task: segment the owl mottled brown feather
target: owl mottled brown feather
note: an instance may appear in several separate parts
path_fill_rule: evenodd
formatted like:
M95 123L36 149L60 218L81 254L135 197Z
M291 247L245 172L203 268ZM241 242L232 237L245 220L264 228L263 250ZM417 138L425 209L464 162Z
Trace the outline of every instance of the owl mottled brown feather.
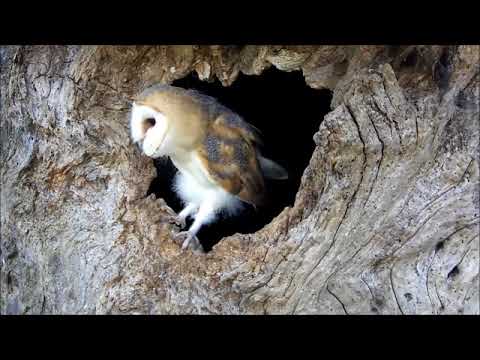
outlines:
M210 123L205 139L199 147L197 152L204 165L212 178L216 182L227 191L244 201L256 206L261 205L264 199L264 181L258 161L257 156L257 150L256 146L260 141L259 134L237 115L227 112L218 116L214 121Z

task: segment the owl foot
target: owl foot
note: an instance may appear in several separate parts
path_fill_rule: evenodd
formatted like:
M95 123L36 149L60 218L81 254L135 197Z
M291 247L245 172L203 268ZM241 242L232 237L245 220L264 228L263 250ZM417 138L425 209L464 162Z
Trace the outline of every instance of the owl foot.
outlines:
M203 248L197 237L192 233L188 231L183 231L178 233L175 236L175 241L180 242L182 242L182 250L184 250L188 248L189 247L196 252L204 253Z
M169 222L178 226L182 229L185 228L186 224L186 220L183 218L179 216L173 216Z

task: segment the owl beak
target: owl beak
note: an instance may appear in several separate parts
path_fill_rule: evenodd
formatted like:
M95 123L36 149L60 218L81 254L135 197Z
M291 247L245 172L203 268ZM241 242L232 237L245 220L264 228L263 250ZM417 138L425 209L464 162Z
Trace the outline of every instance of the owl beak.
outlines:
M169 129L169 124L167 120L161 115L157 115L155 118L156 122L154 126L149 128L146 133L142 146L143 153L150 157L156 157L160 156L164 151L164 141L167 133Z

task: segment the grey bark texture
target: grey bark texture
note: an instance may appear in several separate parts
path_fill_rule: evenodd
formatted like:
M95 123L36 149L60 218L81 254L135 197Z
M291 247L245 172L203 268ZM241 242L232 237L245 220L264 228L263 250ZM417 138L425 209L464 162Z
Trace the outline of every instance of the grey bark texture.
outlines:
M25 46L0 47L1 135L1 209L0 310L2 314L183 314L479 314L479 46ZM154 82L170 83L196 70L202 79L219 78L226 87L241 73L258 75L272 65L284 71L301 70L309 87L333 90L331 110L313 136L316 146L305 173L293 207L285 209L258 233L226 237L205 255L182 251L172 239L177 229L171 222L173 211L160 199L145 194L156 173L152 160L141 155L128 138L129 97Z

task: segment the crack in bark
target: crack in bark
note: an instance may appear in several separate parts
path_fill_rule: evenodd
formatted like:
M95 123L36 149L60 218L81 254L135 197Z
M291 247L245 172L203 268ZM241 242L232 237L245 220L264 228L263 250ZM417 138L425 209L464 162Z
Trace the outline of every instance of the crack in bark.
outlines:
M383 141L380 136L378 131L373 121L367 111L366 113L373 127L375 132L378 139L381 144L381 157L378 163L374 180L371 186L366 200L364 206L368 203L369 200L374 187L376 183L381 165L384 158L384 148L385 146Z
M440 305L440 310L443 310L445 307L440 297L438 291L437 284L434 280L435 292L436 290L436 295L439 301L441 306Z
M352 261L359 252L363 249L368 246L368 245L373 239L375 235L374 233L366 243L361 245L353 255L331 274L328 277L325 282L325 284L319 292L319 297L324 287L328 286L329 281L334 275L338 273L346 267L348 263Z
M430 145L434 150L435 151L434 156L432 161L433 165L437 160L438 156L439 156L442 143L441 140L441 135L442 137L444 131L448 126L451 121L455 116L455 112L451 112L446 114L447 118L448 117L446 121L441 121L442 119L438 116L439 110L437 107L437 113L435 117L439 119L439 123L437 127L435 127L434 131ZM439 108L441 105L440 103Z
M428 218L425 221L415 232L410 238L390 255L390 257L392 257L407 243L416 236L416 235L421 228L440 210L443 208L440 208L435 212ZM472 225L476 223L471 223L458 229L452 233L441 241L445 241L453 235L459 231ZM426 275L427 279L426 280L426 285L427 293L433 308L433 303L430 296L429 292L428 283L428 276L430 268L431 267L428 267ZM394 262L391 269L390 276L392 287L393 290L398 304L398 299L397 299L395 291L393 287L393 282L392 275L393 267L395 266L396 262ZM401 312L404 313L403 312L400 307ZM433 264L433 260L432 258L432 262Z
M364 280L362 276L360 276L360 280L366 285L372 297L372 300L375 300L375 297L370 287L366 281Z
M441 240L440 241L440 242L444 242L451 238L452 236L461 231L472 226L480 223L478 222L473 221L473 222L467 224L457 229L445 237ZM478 217L474 217L470 220L475 220L480 218L480 217L476 216ZM475 237L471 239L472 241Z
M428 297L432 306L433 307L435 306L434 305L431 299L429 289L429 276L430 270L433 264L437 251L435 251L432 260L429 265L427 269L426 276L426 288ZM471 225L478 224L475 222L470 224L469 224L458 229L453 232L446 237L439 242L443 242L447 240L460 231L471 226ZM461 262L466 254L470 250L467 250L463 256L458 264L453 267L454 268L458 266ZM438 295L438 290L436 289L438 298L443 309L443 303ZM469 242L467 245L472 241L477 236L474 236ZM435 289L436 287L436 282L434 281Z
M103 82L98 79L94 80L99 84L110 89L116 93L118 94L119 92L120 91L109 84Z
M441 193L424 206L418 213L417 215L419 215L427 208L433 203L455 188L462 183L465 176L471 164L473 163L474 159L472 158L468 164L465 170L458 181L448 189Z
M351 258L344 262L344 264L346 264L352 261L361 250L365 248L370 244L374 237L375 237L376 233L374 233L366 243L361 245L357 251L353 254ZM345 267L341 267L339 270L339 271L343 269Z
M417 193L416 189L412 189L407 193L409 193L406 200L404 202L402 207L398 213L397 216L398 218L402 214L405 209L414 195ZM421 164L417 165L414 173L411 177L411 179L416 179L420 172L425 171L423 164L422 162ZM416 187L417 183L418 182L414 180L412 181L408 180L409 184L411 183L411 187Z
M257 290L261 288L267 286L267 288L270 281L271 281L276 271L282 262L287 261L288 261L285 256L281 256L283 257L278 262L275 267L270 273L268 279L263 281L259 284L243 294L248 295L244 300L244 301L248 301L254 294Z
M435 305L434 305L430 295L429 286L429 274L431 267L433 264L437 252L435 251L433 255L432 259L428 267L427 266L426 276L425 287L426 285L427 295L428 297L434 313L436 313Z
M474 287L479 280L479 275L477 272L477 274L472 280L472 284L466 291L464 297L462 301L462 305L464 308L465 304L466 299L467 301L467 296L472 288L474 288Z
M394 296L395 300L399 310L400 310L401 314L404 315L404 313L402 309L398 300L397 296L393 282L393 269L394 265L393 264L390 270L390 283Z
M387 118L393 122L399 138L400 146L401 150L403 147L401 133L399 127L398 122L394 119L395 113L392 118L388 117L388 115L387 114ZM385 79L382 73L382 84L386 95L392 107L395 111L397 110L390 97L390 95L386 88L385 83Z
M285 292L284 290L283 296L287 293L290 288L292 283L295 276L296 271L300 268L303 263L303 261L299 261L298 264L298 266L291 272L292 276L291 275L290 280L288 286L287 285ZM299 247L303 244L308 232L305 232L305 233L301 241L299 246L294 250L294 253L296 253Z
M370 244L374 237L375 237L376 233L375 232L366 243L361 245L349 259L344 262L343 263L340 267L333 272L327 279L325 283L328 283L331 277L338 273L346 267L348 263L350 263L357 255L361 250L365 248Z
M419 113L415 112L415 122L416 136L415 145L416 143L415 149L419 148L418 147L419 138L418 127L418 114Z
M392 138L393 138L393 130L391 126L391 125L393 122L390 118L387 112L381 109L374 97L372 97L374 101L373 102L374 107L376 108L377 112L381 114L381 116L387 120L388 120L387 122L390 129L390 133ZM399 137L400 144L401 146L401 141L400 136L398 133L397 127L396 129Z
M329 288L327 283L326 288L326 289L330 295L331 295L339 302L342 307L342 308L346 315L350 315L349 314L346 308L346 307L337 295L335 295Z
M410 237L394 251L391 255L392 256L393 256L399 251L409 242L413 239L424 225L429 221L430 221L432 217L438 213L444 207L440 207L440 208L429 216L415 231L411 237Z
M40 314L44 314L46 301L46 297L47 296L43 295L42 305L41 306L41 310Z
M479 236L477 235L475 235L468 241L466 245L467 249L462 256L458 263L451 268L453 269L458 268L458 266L462 263L464 259L471 249L470 247L470 243L477 237ZM451 274L449 273L453 270L450 270L448 274Z

